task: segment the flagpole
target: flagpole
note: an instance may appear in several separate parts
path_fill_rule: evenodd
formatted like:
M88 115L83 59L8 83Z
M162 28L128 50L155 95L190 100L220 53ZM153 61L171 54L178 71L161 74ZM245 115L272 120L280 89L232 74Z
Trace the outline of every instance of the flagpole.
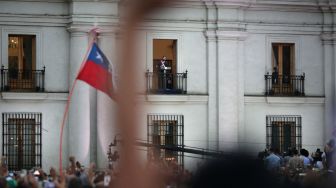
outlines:
M81 64L79 69L76 75L76 77L73 83L68 96L66 105L61 125L60 136L59 156L59 166L60 176L63 176L62 159L63 151L62 147L63 143L63 132L65 124L65 122L67 118L69 110L69 108L72 96L74 89L77 83L77 77L79 73L80 73L84 66L85 62L87 59L88 54L91 49L94 42L96 41L97 37L97 32L96 32L98 28L94 28L89 31L90 34L93 34L93 39L90 41L89 46L89 47L86 52L84 57L85 57Z

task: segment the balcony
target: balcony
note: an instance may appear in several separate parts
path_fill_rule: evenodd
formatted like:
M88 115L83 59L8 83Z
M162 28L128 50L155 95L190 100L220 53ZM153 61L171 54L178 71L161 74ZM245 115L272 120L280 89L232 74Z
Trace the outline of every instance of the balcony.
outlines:
M268 96L305 96L304 85L305 75L303 72L303 75L277 75L279 76L271 75L269 74L265 75L265 86L266 90L265 95Z
M5 69L3 65L1 68L1 72L0 89L3 92L44 92L45 71L45 67L44 66L42 70L27 70L9 69Z
M187 92L187 71L183 73L157 73L149 72L148 69L146 73L147 81L147 94L186 94Z

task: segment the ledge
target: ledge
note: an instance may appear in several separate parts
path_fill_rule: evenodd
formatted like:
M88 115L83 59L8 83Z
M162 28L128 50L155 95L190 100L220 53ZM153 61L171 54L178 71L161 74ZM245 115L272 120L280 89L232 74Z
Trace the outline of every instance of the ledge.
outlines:
M32 101L40 100L38 101L45 100L64 101L67 101L68 93L49 93L45 92L41 93L23 92L2 92L1 95L1 100L34 100Z
M177 102L179 103L183 102L188 103L198 103L207 104L208 102L208 95L192 95L188 94L186 95L143 95L142 94L141 99L144 99L144 102L164 102L173 103Z
M261 96L245 96L244 99L245 104L250 103L258 103L277 104L321 104L321 105L325 104L325 97L322 96L318 97L308 97L310 96L304 97L279 97Z

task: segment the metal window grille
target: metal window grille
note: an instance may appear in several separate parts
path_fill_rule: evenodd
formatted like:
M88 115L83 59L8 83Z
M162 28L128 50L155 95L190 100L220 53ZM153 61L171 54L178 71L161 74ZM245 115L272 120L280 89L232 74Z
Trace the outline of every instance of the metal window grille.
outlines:
M302 145L302 137L301 130L302 130L301 126L302 120L301 116L292 115L285 116L279 115L273 116L275 115L268 115L270 116L266 116L266 124L267 134L266 138L267 142L267 148L279 149L281 153L282 152L286 151L291 148L301 149Z
M148 128L147 133L147 141L151 144L162 146L177 147L184 147L184 115L172 115L152 114L148 114L147 117ZM177 151L171 151L163 149L154 148L153 153L153 157L157 159L159 158L164 160L169 161L175 160L179 165L183 166L184 162L183 156L183 152Z
M31 169L34 167L42 167L42 132L41 134L42 126L42 113L2 113L2 135L3 143L2 150L3 156L5 156L9 171L10 169L15 171L23 169Z

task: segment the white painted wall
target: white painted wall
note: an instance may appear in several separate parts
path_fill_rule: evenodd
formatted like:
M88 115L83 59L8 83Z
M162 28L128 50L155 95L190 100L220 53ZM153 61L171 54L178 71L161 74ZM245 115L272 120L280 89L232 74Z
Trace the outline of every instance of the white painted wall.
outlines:
M264 76L267 72L266 70L266 39L265 35L257 34L253 35L251 35L246 39L245 44L246 48L245 53L245 62L244 67L245 77L244 81L245 95L263 95L265 91L265 81ZM271 61L267 61L267 63L271 63Z
M283 98L279 98L274 100L270 99L269 100L265 97L245 97L245 129L243 133L245 136L245 142L243 146L247 147L247 150L256 154L260 151L264 150L266 146L266 115L300 115L302 118L302 148L306 148L310 152L316 151L316 147L322 149L326 141L324 138L324 131L323 127L324 123L324 99L322 98L318 99L314 98L307 99L303 101L294 99L290 100Z
M42 60L43 58L42 64L46 67L45 80L45 90L49 92L67 92L69 89L69 61L70 51L69 44L70 46L69 39L69 34L65 28L59 27L46 27L42 29L42 45L43 51ZM42 68L41 66L37 68Z
M320 37L321 36L301 36L301 44L302 50L300 50L302 72L306 73L305 74L305 92L307 96L324 96L324 77L323 50L322 43Z
M0 114L10 112L26 112L28 113L33 112L42 113L42 166L44 170L48 170L52 166L58 169L59 165L59 155L60 133L61 122L63 117L63 113L65 106L66 99L67 95L63 95L56 97L52 94L48 95L50 96L45 95L38 97L38 100L32 99L21 99L12 95L7 95L0 100ZM68 155L68 146L67 137L68 139L67 123L65 126L63 140L63 165L67 165ZM7 97L14 97L17 99L10 99ZM2 146L2 138L0 141L1 148ZM2 136L2 129L0 129L0 133Z
M203 32L184 32L183 35L182 41L180 41L182 44L182 48L180 53L181 53L183 57L180 63L182 63L182 71L188 70L188 85L187 90L189 94L207 94L207 77L206 46L206 41Z

